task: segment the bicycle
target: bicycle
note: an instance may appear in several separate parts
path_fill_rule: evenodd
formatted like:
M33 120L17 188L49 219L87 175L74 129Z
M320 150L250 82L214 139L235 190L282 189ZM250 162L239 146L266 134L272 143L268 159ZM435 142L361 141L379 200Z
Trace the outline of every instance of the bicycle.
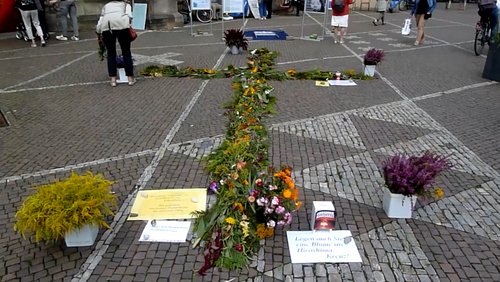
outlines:
M489 44L491 32L489 21L490 20L486 19L481 18L476 24L476 30L474 44L474 51L476 56L480 56L482 52L486 43L488 43Z
M199 22L204 23L209 23L213 17L213 13L212 9L206 10L191 10L190 0L178 0L178 11L183 15L184 19L184 23L185 23L189 22L189 15L191 12L191 16L196 18Z
M398 4L398 9L401 11L411 10L413 8L415 1L416 0L400 0Z

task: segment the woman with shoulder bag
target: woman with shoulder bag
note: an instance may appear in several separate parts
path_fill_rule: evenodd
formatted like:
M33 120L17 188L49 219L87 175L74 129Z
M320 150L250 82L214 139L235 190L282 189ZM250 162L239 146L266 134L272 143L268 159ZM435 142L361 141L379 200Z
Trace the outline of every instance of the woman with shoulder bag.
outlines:
M417 26L417 33L416 40L414 44L416 46L423 43L425 35L424 33L425 21L432 17L432 13L436 6L436 0L416 0L413 7L410 15L413 16L414 14Z
M118 40L121 50L125 67L125 72L128 78L128 85L131 86L136 83L134 76L133 64L131 50L131 45L132 39L130 31L132 16L132 10L130 5L125 1L110 1L102 7L101 15L96 27L96 31L99 37L103 40L107 53L107 63L108 73L111 80L110 84L114 87L117 85L117 63L116 40Z

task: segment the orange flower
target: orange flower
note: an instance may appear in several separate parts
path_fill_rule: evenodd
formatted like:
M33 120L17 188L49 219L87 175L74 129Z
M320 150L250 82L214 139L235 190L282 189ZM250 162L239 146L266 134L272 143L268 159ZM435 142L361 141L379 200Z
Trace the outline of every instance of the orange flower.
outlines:
M298 192L299 194L298 189L293 189L292 197L290 197L294 200L297 200L298 198Z
M249 183L250 182L246 179L245 178L242 182L243 185L248 185Z
M286 175L289 177L291 177L291 168L289 167L285 167L287 168L283 169L283 171L285 174Z
M302 202L301 201L297 201L296 204L297 209L300 209L302 205Z
M285 189L282 194L283 194L283 197L287 199L289 199L292 195L292 191L289 189Z
M244 211L243 205L241 203L237 202L238 203L233 204L233 207L234 209L239 211L242 212Z
M246 162L242 161L238 161L237 165L236 166L237 170L240 170L246 166Z
M248 87L246 90L245 88L244 95L247 96L250 94L251 95L255 93L255 89L252 87Z
M289 69L287 72L288 75L293 76L298 72L294 69Z
M285 184L289 187L287 188L294 189L295 187L294 183L291 178L287 177L284 180Z

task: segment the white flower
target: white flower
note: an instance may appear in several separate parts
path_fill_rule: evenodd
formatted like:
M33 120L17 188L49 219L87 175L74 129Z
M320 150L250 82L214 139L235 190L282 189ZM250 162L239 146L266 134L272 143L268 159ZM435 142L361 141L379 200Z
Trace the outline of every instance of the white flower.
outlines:
M264 206L268 204L268 202L267 198L263 197L261 197L257 199L257 205L262 206Z
M272 206L276 206L280 204L280 201L278 197L276 196L275 195L272 199L271 204Z
M272 228L273 228L277 225L276 224L274 220L271 220L267 222L267 227Z

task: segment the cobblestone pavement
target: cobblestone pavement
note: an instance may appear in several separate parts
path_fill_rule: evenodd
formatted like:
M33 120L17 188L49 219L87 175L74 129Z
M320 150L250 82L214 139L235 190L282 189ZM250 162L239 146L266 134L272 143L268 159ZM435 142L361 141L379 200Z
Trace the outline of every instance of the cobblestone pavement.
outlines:
M473 30L477 18L474 6L444 10L444 2L427 23L425 46L413 47L414 33L404 38L398 33L407 13L386 14L387 25L375 27L371 23L374 12L352 12L346 45L335 45L327 31L323 41L301 40L301 17L277 15L267 22L250 19L225 22L223 27L284 28L291 37L286 41L253 41L249 48L264 47L281 52L276 69L298 69L361 70L361 55L370 47L383 48L387 55L374 81L360 81L356 87L315 87L312 81L271 82L278 100L278 113L267 119L272 144L270 151L273 164L289 164L294 168L293 178L302 189L301 197L304 206L295 218L290 230L309 230L308 218L313 200L333 201L338 211L338 228L352 230L363 263L343 263L291 264L285 230L279 230L275 237L265 240L255 262L249 268L239 272L214 269L205 277L197 276L195 270L202 266L201 250L191 248L190 243L146 243L137 241L146 223L126 220L136 191L146 189L205 187L210 182L199 159L221 144L226 122L221 104L231 97L230 79L212 80L165 78L140 78L135 86L109 87L104 63L98 61L93 33L82 34L80 42L49 42L48 48L29 48L27 43L3 36L0 40L0 107L12 125L0 129L0 273L1 281L430 281L500 281L500 85L480 78L485 57L475 57L472 50ZM119 197L120 207L112 222L112 231L102 230L95 245L87 248L66 248L63 243L54 245L36 244L23 239L13 231L16 211L35 186L68 176L71 170L100 172L117 183L112 187ZM388 219L381 207L383 181L379 166L386 157L397 152L418 153L429 149L450 156L455 167L438 180L447 193L443 200L418 203L412 219ZM138 69L150 64L173 64L203 68L221 68L230 64L244 66L245 56L229 55L220 39L222 32L220 21L212 25L214 36L191 36L189 27L171 31L143 32L132 46ZM320 14L305 18L304 34L323 34L320 24L325 20ZM210 28L194 26L194 32Z

